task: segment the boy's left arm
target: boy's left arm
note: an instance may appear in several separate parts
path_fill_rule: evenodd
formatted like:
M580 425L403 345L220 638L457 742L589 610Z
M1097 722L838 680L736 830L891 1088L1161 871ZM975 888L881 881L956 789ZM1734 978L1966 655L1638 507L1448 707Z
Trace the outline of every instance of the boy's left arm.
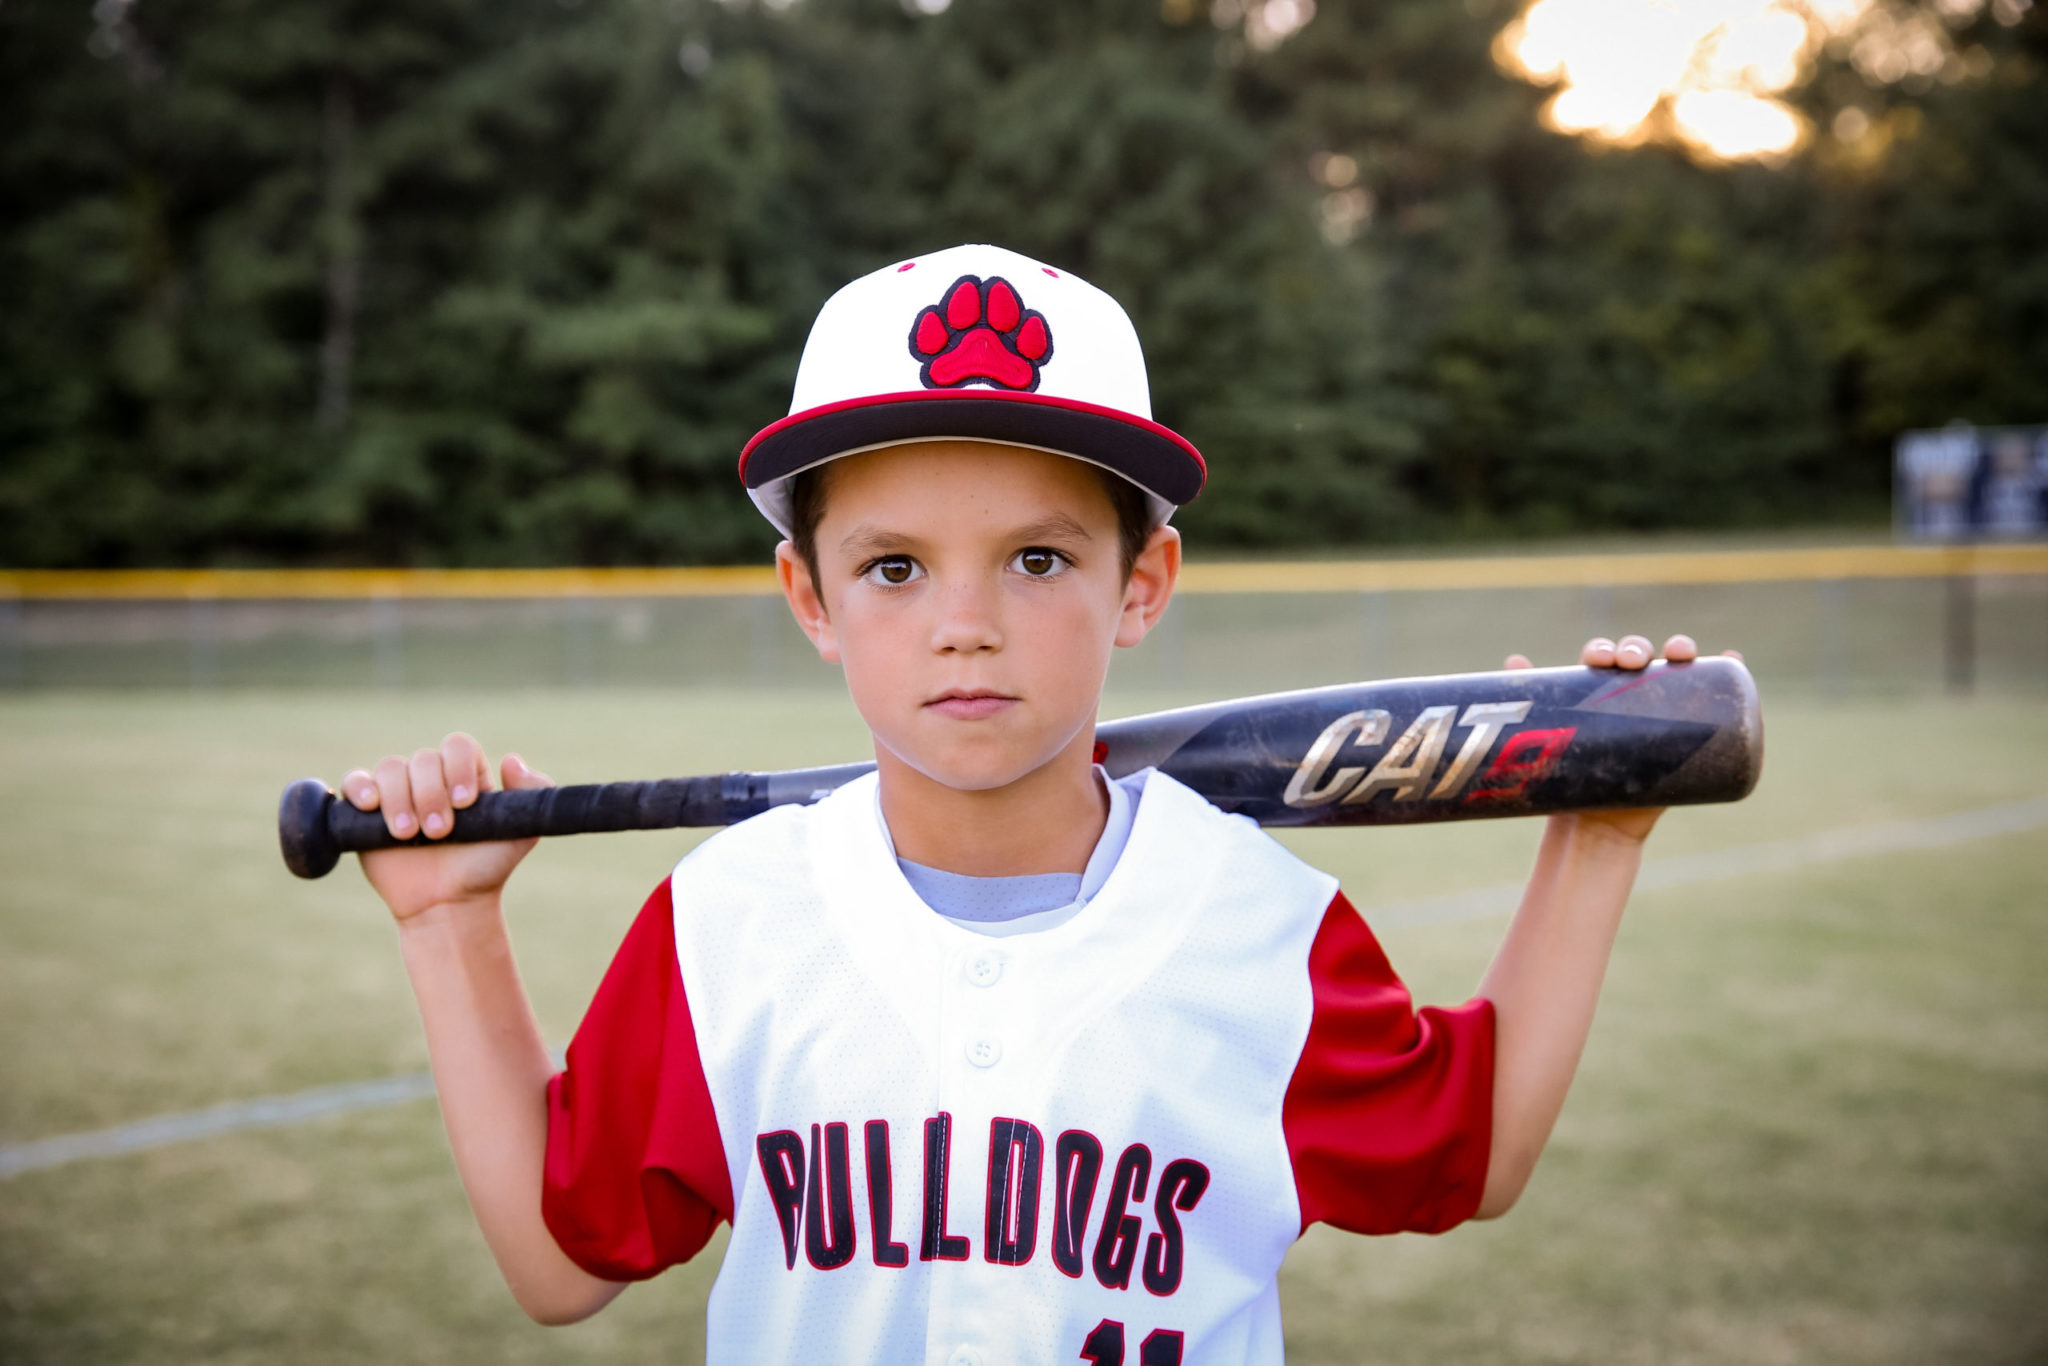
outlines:
M1513 1205L1527 1183L1557 1119L1589 1033L1603 976L1641 859L1643 846L1661 810L1626 810L1551 816L1520 907L1479 989L1494 1007L1496 1027L1492 1147L1477 1218L1497 1217ZM1598 638L1585 646L1581 662L1594 667L1645 668L1657 653L1646 638L1631 635L1618 643ZM1675 664L1697 658L1697 646L1681 634L1666 642L1663 656ZM1507 661L1510 668L1531 666L1518 654Z

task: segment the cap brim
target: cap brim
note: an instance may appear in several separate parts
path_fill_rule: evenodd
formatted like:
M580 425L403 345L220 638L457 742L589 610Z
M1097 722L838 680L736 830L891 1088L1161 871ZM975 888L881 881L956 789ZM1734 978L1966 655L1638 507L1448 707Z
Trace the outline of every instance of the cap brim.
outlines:
M881 394L825 405L790 415L757 433L742 453L739 473L749 490L757 490L837 456L896 442L948 438L981 439L1069 454L1110 469L1175 507L1193 499L1205 483L1206 465L1195 446L1163 425L1118 409L1033 393L971 389Z

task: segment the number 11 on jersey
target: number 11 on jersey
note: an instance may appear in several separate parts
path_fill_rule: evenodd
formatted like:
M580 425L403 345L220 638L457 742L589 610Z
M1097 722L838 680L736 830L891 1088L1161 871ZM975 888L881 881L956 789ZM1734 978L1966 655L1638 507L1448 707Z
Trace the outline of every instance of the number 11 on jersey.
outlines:
M1086 1337L1079 1358L1098 1366L1125 1366L1125 1324L1105 1318ZM1184 1334L1177 1330L1155 1329L1144 1338L1139 1347L1139 1366L1181 1366Z

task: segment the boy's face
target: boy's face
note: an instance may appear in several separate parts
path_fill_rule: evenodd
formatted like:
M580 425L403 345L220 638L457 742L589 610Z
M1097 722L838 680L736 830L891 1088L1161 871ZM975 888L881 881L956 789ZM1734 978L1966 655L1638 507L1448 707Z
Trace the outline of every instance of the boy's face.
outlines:
M779 572L797 617L825 659L842 664L854 703L884 751L930 779L959 790L989 790L1015 782L1076 747L1088 748L1112 647L1136 645L1165 606L1178 565L1177 533L1156 530L1127 583L1121 570L1117 516L1096 469L1076 460L1031 450L970 441L908 443L842 458L831 465L816 539L817 583L787 542L778 551Z

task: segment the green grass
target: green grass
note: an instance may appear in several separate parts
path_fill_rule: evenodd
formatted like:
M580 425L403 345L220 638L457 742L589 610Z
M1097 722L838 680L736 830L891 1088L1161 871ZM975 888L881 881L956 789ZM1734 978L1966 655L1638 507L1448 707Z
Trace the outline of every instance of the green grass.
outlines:
M1580 1081L1529 1196L1508 1219L1434 1238L1366 1240L1313 1231L1282 1276L1293 1362L2023 1362L2048 1355L2048 995L2047 855L2038 832L1645 895L1630 914ZM327 774L459 724L522 750L563 781L810 762L858 753L862 733L845 702L812 693L541 691L488 693L44 694L0 703L0 1144L234 1099L423 1068L423 1048L385 914L352 872L301 885L276 862L271 807L285 778ZM702 1305L717 1249L571 1330L533 1328L512 1307L473 1228L429 1102L24 1174L0 1183L0 1359L8 1362L689 1360L701 1355ZM1817 703L1773 702L1766 781L1749 803L1672 815L1653 843L1652 857L1980 806L2048 792L2048 711L2034 701ZM638 902L692 837L637 834L557 842L538 851L513 885L510 916L536 1004L551 1038L566 1039ZM1366 906L1515 879L1534 846L1532 822L1290 836ZM1463 999L1501 932L1499 920L1388 933L1394 960L1425 999Z

